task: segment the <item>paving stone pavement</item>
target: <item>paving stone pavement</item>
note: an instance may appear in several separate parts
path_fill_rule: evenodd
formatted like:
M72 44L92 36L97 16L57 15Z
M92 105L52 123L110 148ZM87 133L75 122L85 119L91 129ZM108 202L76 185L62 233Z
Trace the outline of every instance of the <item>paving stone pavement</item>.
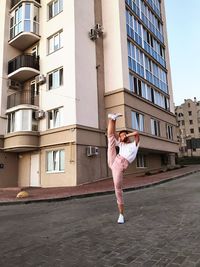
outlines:
M109 195L70 200L61 202L37 203L8 206L0 206L0 267L24 266L43 267L125 267L160 266L175 267L179 266L188 267L200 267L200 174L196 173L175 181L153 187L125 193L126 213L126 222L123 226L116 223L118 217L114 195Z

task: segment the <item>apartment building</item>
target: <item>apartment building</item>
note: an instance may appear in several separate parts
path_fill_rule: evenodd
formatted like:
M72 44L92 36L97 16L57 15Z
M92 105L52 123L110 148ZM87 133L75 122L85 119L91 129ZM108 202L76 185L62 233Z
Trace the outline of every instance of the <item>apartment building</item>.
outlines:
M175 112L177 120L177 135L179 143L179 155L180 157L187 156L191 157L192 156L200 156L200 101L197 101L196 97L194 97L194 100L189 99L185 99L184 103L179 106L175 106Z
M117 130L139 130L141 138L140 148L137 160L128 168L127 172L137 174L161 167L165 164L174 164L175 155L178 151L176 136L176 118L174 114L173 95L171 81L164 5L164 1L155 0L58 0L2 0L0 14L0 32L3 37L0 46L0 153L0 186L39 186L43 187L62 186L74 186L108 177L111 173L107 165L106 117L109 112L121 112L124 116L117 121Z

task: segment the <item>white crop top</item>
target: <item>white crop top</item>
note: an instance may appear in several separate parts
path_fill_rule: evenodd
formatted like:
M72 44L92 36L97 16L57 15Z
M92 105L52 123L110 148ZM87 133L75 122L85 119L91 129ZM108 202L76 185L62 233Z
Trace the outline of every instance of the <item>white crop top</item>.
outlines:
M136 157L138 150L139 146L139 142L136 147L136 142L134 141L135 142L127 143L120 142L117 144L119 147L119 155L123 157L129 161L129 163L132 163Z

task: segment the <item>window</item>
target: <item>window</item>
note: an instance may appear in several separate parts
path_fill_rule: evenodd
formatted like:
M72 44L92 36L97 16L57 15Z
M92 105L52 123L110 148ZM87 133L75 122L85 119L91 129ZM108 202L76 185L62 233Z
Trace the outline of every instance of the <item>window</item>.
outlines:
M194 129L192 129L194 128L190 129L190 133L194 133Z
M156 90L152 90L154 91L154 103L159 106L163 108L165 108L165 99L164 95L163 95L157 91Z
M143 28L140 22L128 11L126 11L126 16L127 30L127 34L133 39L140 45L142 46L142 34Z
M142 0L141 3L141 18L144 23L157 37L162 43L163 41L163 27L162 25L154 14L149 8ZM154 11L156 7L156 10L160 17L160 9L156 6L154 5L152 0L150 0L146 1L152 6L153 4L153 7Z
M169 140L173 140L173 126L169 125L166 125L167 137Z
M193 120L189 120L190 125L193 124Z
M185 125L185 121L183 119L182 123L183 127Z
M188 103L188 107L190 107L190 103Z
M15 131L15 113L13 112L14 113L9 113L8 116L8 123L7 132L10 133Z
M151 119L151 133L156 136L160 136L160 122L154 119Z
M138 154L137 157L137 163L136 164L137 168L143 168L147 167L146 158L146 156L141 154Z
M63 47L63 31L61 31L57 33L48 39L48 53L50 54L59 49Z
M8 114L8 120L7 131L8 133L22 131L37 131L37 123L33 117L34 112L32 111L34 110L23 109L25 110L19 110Z
M145 55L145 77L146 79L157 87L161 89L163 92L168 93L167 77L167 73L164 71L156 64L149 58Z
M200 134L200 127L198 129Z
M63 0L54 0L56 1L52 1L49 5L48 3L48 13L49 19L53 18L55 16L60 13L63 9Z
M35 104L34 103L34 97L39 95L39 84L34 81L36 80L32 81L30 85L31 91L31 103Z
M49 172L62 172L64 171L65 155L64 150L58 150L54 151L48 151L46 155L47 161L46 167L47 165L46 171Z
M62 84L63 86L63 68L59 68L61 69L58 69L48 74L48 88L49 90L57 88L61 86Z
M132 112L132 128L140 131L144 131L144 115L140 114L136 112Z
M60 127L63 125L63 107L59 108L58 108L48 111L48 129L50 129Z
M23 3L17 7L11 14L10 25L10 39L14 38L15 36L24 31L27 32L32 32L36 34L39 34L39 8L35 5L31 3Z
M128 64L130 69L138 74L143 77L144 77L144 63L143 61L144 59L142 51L135 46L135 45L128 41Z
M192 115L192 111L188 111L188 115L191 116Z

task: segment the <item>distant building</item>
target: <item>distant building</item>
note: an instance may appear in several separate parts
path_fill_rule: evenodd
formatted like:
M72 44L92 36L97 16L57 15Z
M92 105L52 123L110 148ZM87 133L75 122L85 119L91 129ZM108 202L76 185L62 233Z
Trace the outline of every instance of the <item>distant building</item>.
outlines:
M127 172L136 174L145 172L152 169L159 169L165 164L173 165L178 148L176 137L176 120L174 109L165 15L164 1L158 0L10 0L1 0L0 19L0 31L1 35L0 50L0 186L35 186L48 187L73 186L105 178L111 175L107 165L107 141L106 136L107 114L111 112L120 112L124 115L117 123L117 129L138 130L141 137L140 148L137 160L132 163Z
M180 157L185 156L200 156L200 101L198 101L194 97L194 101L190 99L185 100L185 102L179 106L176 106L175 111L176 116L177 120L177 137L179 141L179 155Z

